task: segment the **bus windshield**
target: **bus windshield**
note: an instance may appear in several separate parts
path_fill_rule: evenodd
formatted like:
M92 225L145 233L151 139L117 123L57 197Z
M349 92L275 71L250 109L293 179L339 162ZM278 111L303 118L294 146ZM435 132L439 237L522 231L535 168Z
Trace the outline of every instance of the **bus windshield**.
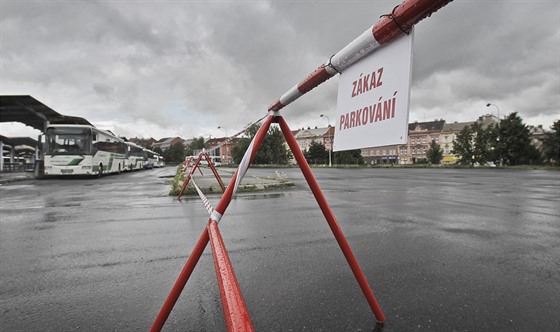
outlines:
M51 155L61 154L72 155L77 155L91 154L91 130L88 128L48 128L46 136L47 147L46 150L46 154Z

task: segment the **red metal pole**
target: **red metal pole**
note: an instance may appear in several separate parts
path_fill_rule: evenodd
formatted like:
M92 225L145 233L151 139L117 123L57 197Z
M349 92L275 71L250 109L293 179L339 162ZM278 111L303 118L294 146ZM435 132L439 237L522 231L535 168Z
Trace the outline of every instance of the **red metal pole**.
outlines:
M228 331L254 331L250 316L247 309L230 260L217 224L217 222L211 219L207 227L211 244L218 283L220 288L220 292L226 324Z
M360 287L365 296L367 301L375 316L378 322L382 323L385 321L385 317L353 253L320 188L316 180L313 175L311 170L292 133L283 117L279 116L278 118L281 129L286 140L298 164L328 223Z
M178 200L181 201L181 198L192 176L199 164L202 157L200 153L199 155L195 162L193 167L190 171L186 179L178 196Z
M223 192L225 191L225 187L220 176L217 171L217 170L211 160L207 153L204 153L206 159L208 163L208 164L217 180Z
M162 307L150 330L152 332L161 331L174 306L186 284L205 248L209 240L208 230L205 228L187 261Z

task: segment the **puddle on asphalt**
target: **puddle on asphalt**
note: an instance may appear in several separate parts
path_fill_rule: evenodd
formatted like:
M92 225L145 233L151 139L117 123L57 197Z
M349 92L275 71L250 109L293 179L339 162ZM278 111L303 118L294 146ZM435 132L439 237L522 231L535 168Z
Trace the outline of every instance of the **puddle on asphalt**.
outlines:
M245 195L240 195L236 196L237 199L250 200L254 200L273 199L278 198L286 196L286 194L284 193L272 193L270 194L265 194Z

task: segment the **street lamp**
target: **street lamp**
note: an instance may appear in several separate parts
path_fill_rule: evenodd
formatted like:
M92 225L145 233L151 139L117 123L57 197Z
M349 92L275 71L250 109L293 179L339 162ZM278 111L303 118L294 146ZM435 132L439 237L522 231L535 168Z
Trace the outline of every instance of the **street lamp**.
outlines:
M226 138L225 143L226 149L226 153L224 157L225 157L227 164L229 164L229 157L228 159L229 153L229 149L227 145L228 144L227 139L228 139L227 128L226 128L222 126L218 126L217 129L223 129L225 130Z
M330 127L330 122L329 117L323 114L320 114L320 117L326 117L328 122L328 131L329 149L329 167L332 167L332 159L331 155L332 147L332 143Z
M498 137L496 138L497 142L497 146L499 157L499 165L502 166L503 164L502 155L501 157L502 149L500 143L500 137ZM493 106L496 107L498 116L498 119L499 121L500 113L498 105L491 103L487 103L486 106L487 107ZM499 136L499 133L498 134Z
M493 106L496 107L497 111L497 116L499 120L500 117L500 111L498 105L491 103L487 103L486 106L487 107Z
M226 134L226 139L228 137L227 130L228 129L222 126L218 126L217 129L224 129Z

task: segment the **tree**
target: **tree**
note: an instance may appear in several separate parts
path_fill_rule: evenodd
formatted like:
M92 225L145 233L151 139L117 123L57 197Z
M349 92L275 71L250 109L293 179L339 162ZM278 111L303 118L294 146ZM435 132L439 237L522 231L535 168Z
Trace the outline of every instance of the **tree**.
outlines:
M314 141L312 141L309 147L310 148L303 153L309 165L310 164L326 164L328 160L328 151L322 143Z
M167 149L164 151L163 155L166 161L166 162L171 163L178 163L176 164L183 162L185 158L185 148L182 142L178 142L178 143L172 145Z
M268 131L262 144L255 158L254 163L257 164L287 164L290 158L288 157L290 156L284 144L284 138L280 129L276 126L271 126Z
M473 147L472 143L474 135L471 126L465 126L457 135L453 144L453 148L452 153L459 156L459 163L465 165L474 165L473 156Z
M353 150L335 152L334 155L334 163L337 164L348 164L346 165L354 164L361 165L359 164L364 164L364 161L360 149L357 149Z
M268 131L259 150L255 156L253 162L255 164L287 164L290 158L290 152L285 148L283 136L279 128L271 126ZM240 163L251 142L256 135L260 127L260 124L255 124L247 129L246 134L249 136L241 138L237 144L232 148L232 158L235 163Z
M471 125L471 129L473 134L472 147L472 159L473 163L477 163L483 165L489 160L491 148L489 137L490 138L493 131L493 125L491 125L485 129L483 128L481 123L477 121Z
M551 132L545 134L543 145L543 152L544 156L549 163L554 164L558 164L560 161L560 119L555 121L551 127Z
M160 155L163 156L164 153L160 146L156 146L155 148L154 146L152 150L151 148L151 150Z
M200 138L194 138L192 142L186 147L186 155L191 156L193 156L195 151L204 149L206 147L204 142L204 138L202 137L198 137Z
M427 155L428 161L432 164L438 164L441 162L443 155L443 151L439 145L435 141L433 139L426 153Z
M498 150L499 154L507 164L511 165L532 164L541 162L540 152L531 144L531 136L529 128L523 123L522 119L518 116L517 112L513 112L500 122L497 128L497 138L499 139Z
M486 164L487 161L492 159L493 152L495 148L494 140L492 138L494 134L494 128L492 124L484 130L481 123L478 121L469 126L465 126L459 133L454 141L452 153L458 155L460 164L474 166L475 163L482 164Z
M232 158L233 162L239 164L241 161L244 155L250 144L251 140L250 138L244 137L240 139L239 140L236 145L232 148Z

